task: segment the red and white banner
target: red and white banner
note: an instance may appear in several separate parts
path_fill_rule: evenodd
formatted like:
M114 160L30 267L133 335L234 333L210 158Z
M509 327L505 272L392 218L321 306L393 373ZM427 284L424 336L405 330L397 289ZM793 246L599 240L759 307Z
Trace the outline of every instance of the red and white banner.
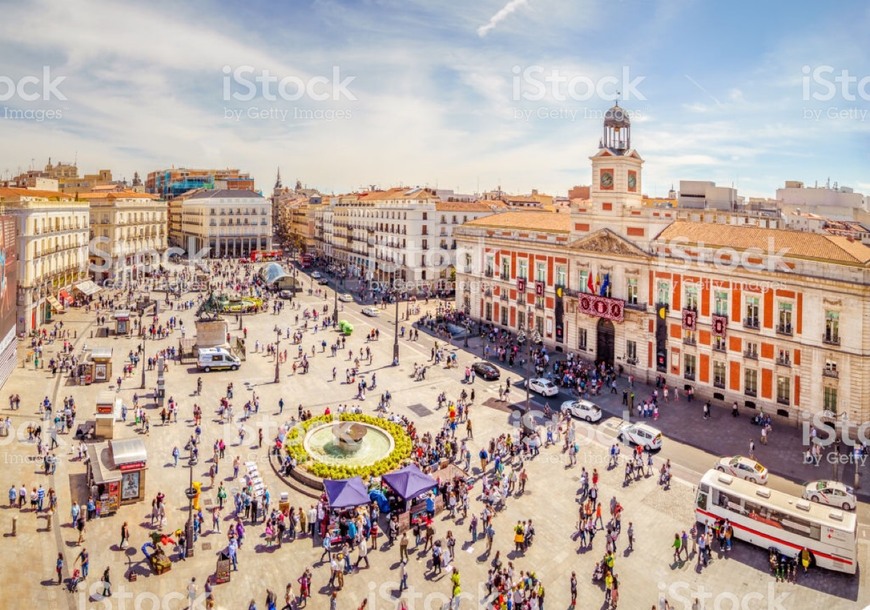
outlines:
M728 322L727 316L717 315L712 315L712 332L714 336L721 337L726 337L727 320Z
M517 290L520 292L525 292L526 286L526 279L521 277L517 277Z
M688 330L694 331L696 328L697 317L697 313L690 309L682 309L682 328Z
M581 294L578 298L578 311L585 314L608 319L612 321L620 322L624 322L624 300L617 299L590 294Z
M542 281L536 281L535 284L535 292L536 296L544 296L545 288L545 283Z

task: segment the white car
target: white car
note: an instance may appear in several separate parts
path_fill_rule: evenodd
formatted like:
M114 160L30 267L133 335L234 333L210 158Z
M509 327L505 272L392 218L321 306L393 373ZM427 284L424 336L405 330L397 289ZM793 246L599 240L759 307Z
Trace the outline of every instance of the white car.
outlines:
M279 293L279 297L283 299L291 299L295 296L292 290L281 290Z
M323 276L322 275L319 271L315 271L311 273L311 278L312 278L316 280L321 278Z
M529 390L546 397L556 396L559 392L558 386L550 380L543 378L535 378L525 382L528 386Z
M348 293L338 294L338 300L344 302L353 302L354 300L353 296Z
M735 477L744 479L754 483L763 485L767 483L768 477L768 470L762 465L756 461L742 456L736 456L732 457L724 457L719 460L716 465L717 470L731 475Z
M602 417L602 412L599 406L587 400L581 399L577 400L572 400L562 403L560 411L569 413L572 416L590 422L598 422Z
M646 451L660 449L662 446L662 433L653 427L643 423L630 423L626 422L619 427L618 438L619 440L643 447Z
M374 317L379 317L379 311L377 307L371 306L367 306L362 309L362 313L367 316Z
M837 481L824 480L809 483L805 488L803 498L815 502L848 510L855 510L857 502L853 488Z

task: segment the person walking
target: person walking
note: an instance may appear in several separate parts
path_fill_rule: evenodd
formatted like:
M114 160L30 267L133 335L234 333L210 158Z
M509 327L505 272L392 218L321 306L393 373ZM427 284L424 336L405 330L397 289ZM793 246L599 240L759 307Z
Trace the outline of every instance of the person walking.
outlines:
M570 590L571 600L570 604L571 608L575 608L577 599L577 580L576 573L572 571L570 579Z
M710 405L709 401L706 401L703 407L703 418L707 421L710 417Z
M112 597L111 588L110 571L110 567L106 567L102 577L102 581L103 587L102 597Z
M89 554L86 548L83 548L76 559L76 563L81 562L82 570L82 578L85 579L87 578L89 570Z
M63 576L62 576L64 565L64 559L62 553L58 553L56 564L57 584L61 586Z
M127 549L130 534L128 524L125 520L121 527L121 540L119 546L121 550Z
M189 602L188 609L192 610L197 596L197 591L196 578L192 577L190 582L187 588L187 595Z
M755 459L755 455L754 450L755 452L755 447L754 440L750 439L749 444L749 458L754 460Z
M407 581L408 576L407 569L408 560L407 558L400 561L400 570L399 574L400 578L399 591L400 593L404 590L408 588Z
M674 540L672 544L674 551L673 556L674 562L680 562L682 543L681 538L679 533L675 533Z
M630 521L627 530L628 545L625 551L633 551L634 537L634 532L633 523Z

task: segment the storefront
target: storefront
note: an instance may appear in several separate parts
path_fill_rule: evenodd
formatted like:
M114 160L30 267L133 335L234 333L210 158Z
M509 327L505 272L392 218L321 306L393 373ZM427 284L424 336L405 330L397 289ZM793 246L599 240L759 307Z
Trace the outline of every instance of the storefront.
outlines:
M139 502L144 499L145 489L145 472L147 468L147 452L141 439L123 439L88 445L87 473L90 490L96 502L98 515L107 515L116 512L121 505Z

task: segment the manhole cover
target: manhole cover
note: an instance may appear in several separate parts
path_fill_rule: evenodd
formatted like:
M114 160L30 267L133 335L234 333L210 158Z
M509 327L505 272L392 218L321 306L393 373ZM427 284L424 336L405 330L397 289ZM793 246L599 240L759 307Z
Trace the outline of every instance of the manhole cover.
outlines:
M205 542L200 546L202 546L202 550L207 551L212 549L212 544L209 542Z
M209 498L206 498L204 501L204 505L208 507L213 506L213 500Z
M424 417L429 415L433 413L433 411L422 404L418 403L419 404L413 404L408 407L414 414L420 417Z

